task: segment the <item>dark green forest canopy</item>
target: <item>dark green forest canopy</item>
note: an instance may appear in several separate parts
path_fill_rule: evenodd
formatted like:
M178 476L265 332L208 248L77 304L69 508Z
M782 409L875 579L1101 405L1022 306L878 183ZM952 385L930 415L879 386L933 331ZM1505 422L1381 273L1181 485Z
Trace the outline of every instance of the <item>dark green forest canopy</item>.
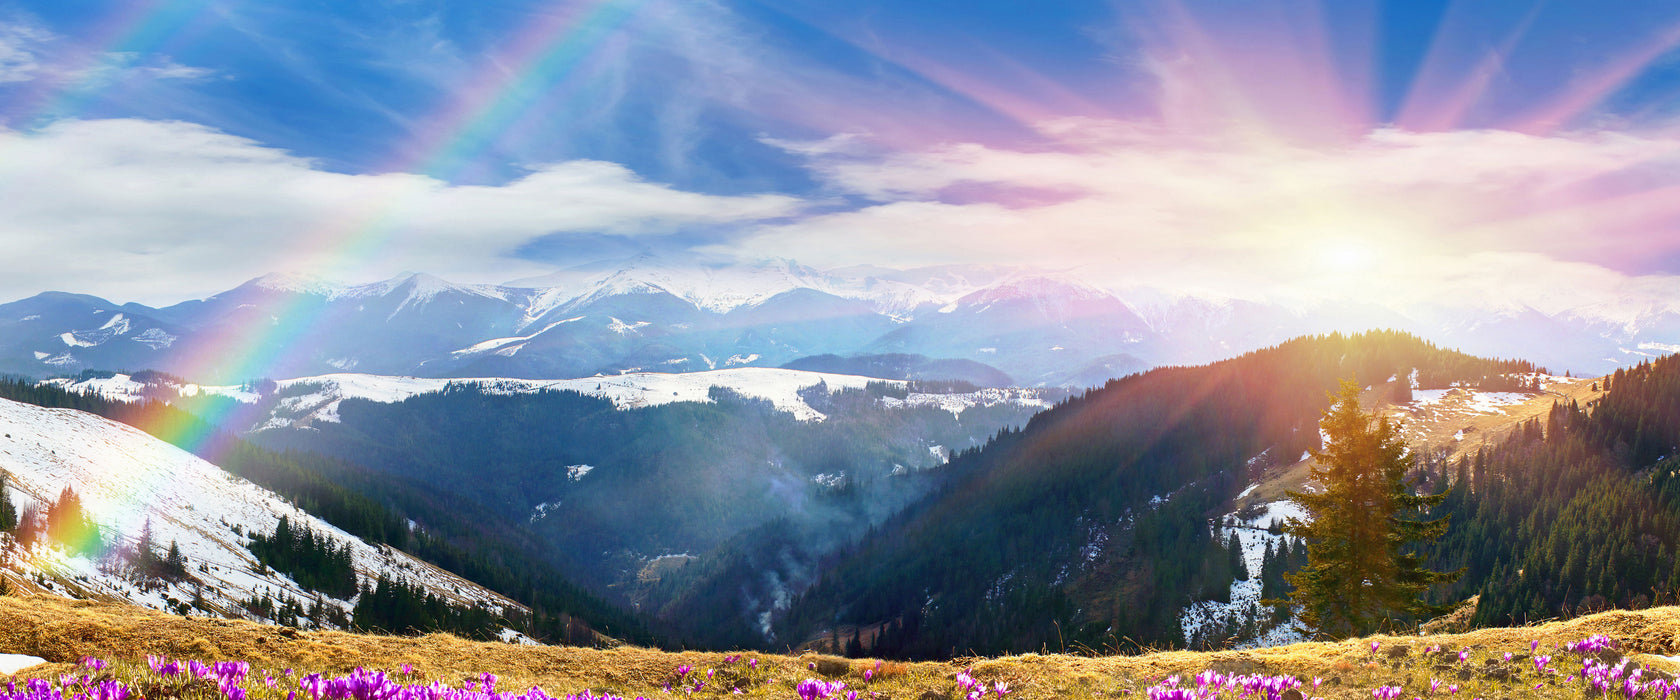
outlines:
M1438 600L1453 600L1480 593L1474 620L1477 625L1505 625L1589 613L1613 607L1638 608L1660 602L1674 604L1680 581L1680 473L1674 461L1680 440L1680 356L1670 356L1614 373L1610 392L1590 405L1556 404L1545 419L1530 421L1504 441L1459 462L1429 464L1432 480L1456 485L1433 514L1453 516L1453 526L1444 539L1425 550L1434 568L1468 567L1468 573L1456 584L1438 593Z

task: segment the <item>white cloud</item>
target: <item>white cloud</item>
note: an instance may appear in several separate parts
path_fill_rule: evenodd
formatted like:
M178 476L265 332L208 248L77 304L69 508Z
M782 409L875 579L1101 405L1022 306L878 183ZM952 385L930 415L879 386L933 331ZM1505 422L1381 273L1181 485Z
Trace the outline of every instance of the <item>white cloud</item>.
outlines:
M34 133L0 132L0 176L8 195L0 206L0 246L6 250L0 296L17 298L51 288L157 303L218 291L271 270L302 270L351 279L368 279L405 270L423 270L466 280L496 281L537 270L505 257L522 243L554 232L662 233L685 226L757 221L796 213L801 201L787 196L709 196L644 181L620 165L578 160L541 166L527 176L501 186L451 186L430 178L410 174L353 175L329 172L285 152L191 123L130 120L62 121Z
M879 157L851 155L842 141L786 145L788 151L805 156L831 187L875 201L859 209L769 225L722 248L761 255L781 255L820 265L1010 262L1071 269L1116 285L1149 284L1216 291L1239 296L1364 297L1400 304L1472 299L1528 303L1549 311L1639 289L1674 289L1665 277L1635 278L1614 272L1652 254L1653 241L1680 249L1680 137L1600 132L1544 137L1498 131L1414 133L1383 129L1335 146L1291 146L1275 140L1191 137L1125 122L1072 120L1043 127L1062 141L1028 152L961 143Z

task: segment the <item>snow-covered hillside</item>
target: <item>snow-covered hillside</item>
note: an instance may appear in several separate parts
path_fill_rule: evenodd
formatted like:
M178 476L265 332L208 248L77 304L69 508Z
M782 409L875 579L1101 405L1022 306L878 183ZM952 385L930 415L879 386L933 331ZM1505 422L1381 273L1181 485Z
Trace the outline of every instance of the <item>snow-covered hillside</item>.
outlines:
M827 416L808 405L799 394L820 384L832 392L847 389L862 389L872 382L903 388L907 382L849 375L774 368L741 367L680 374L643 372L575 379L543 380L496 378L441 379L341 373L276 381L276 395L282 397L265 417L253 426L258 429L280 428L318 421L336 421L339 403L348 398L388 403L398 402L413 396L441 391L452 384L477 386L489 393L519 394L551 390L572 391L608 399L622 410L680 402L709 402L712 388L726 389L746 397L769 401L774 407L804 421L821 421ZM256 403L264 397L240 387L140 383L124 373L110 377L81 380L57 379L46 382L72 391L131 401L146 397L169 398L207 394L227 396L245 403ZM1034 389L983 389L968 393L934 394L910 393L903 399L887 398L882 401L889 409L933 405L959 415L968 408L1006 403L1047 408L1046 391Z
M1267 620L1270 610L1261 607L1262 591L1261 573L1267 548L1276 549L1286 536L1271 532L1270 528L1292 519L1304 519L1306 513L1291 500L1261 504L1257 515L1244 519L1236 513L1227 514L1213 530L1213 538L1223 543L1234 533L1241 544L1243 562L1249 578L1232 582L1228 602L1195 601L1180 612L1180 624L1187 644L1194 646L1209 642L1217 643L1224 640L1211 636L1241 628L1245 623L1253 621L1257 628L1253 637L1242 640L1237 647L1246 648L1286 645L1305 640L1294 628L1293 619L1273 626Z
M177 543L187 563L189 580L181 582L156 581L139 586L114 557L94 559L81 555L71 556L56 547L37 546L26 550L12 544L0 553L0 567L29 577L39 573L58 581L52 589L70 595L112 597L163 610L200 596L206 608L225 615L250 616L242 602L265 594L312 602L315 596L281 574L263 568L246 548L252 534L272 534L281 518L350 546L354 567L364 582L382 573L424 586L436 595L457 602L503 608L516 604L468 581L388 547L370 545L310 515L272 493L135 428L87 413L0 400L0 462L13 500L22 508L51 503L67 485L75 489L91 519L123 550L133 551L148 520L160 550ZM349 610L352 602L327 598L322 603Z

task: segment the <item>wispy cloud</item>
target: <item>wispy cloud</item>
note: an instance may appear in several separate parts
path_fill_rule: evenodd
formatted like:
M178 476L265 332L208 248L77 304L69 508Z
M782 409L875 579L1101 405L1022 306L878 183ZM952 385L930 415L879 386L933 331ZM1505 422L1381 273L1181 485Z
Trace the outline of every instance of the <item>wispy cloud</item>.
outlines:
M42 74L44 68L40 57L45 46L53 40L53 35L45 29L31 22L14 18L0 20L0 83L16 83L34 80Z
M646 181L622 166L598 161L574 161L540 165L524 177L501 186L453 186L415 174L353 175L323 171L307 160L195 124L133 120L61 121L34 133L0 132L0 185L8 194L0 208L0 243L7 251L0 297L18 298L46 289L70 289L125 299L167 301L212 292L273 269L306 270L364 280L404 270L424 270L468 280L497 281L546 269L510 257L527 242L565 232L627 236L664 235L689 227L760 221L797 213L802 202L784 195L708 196Z

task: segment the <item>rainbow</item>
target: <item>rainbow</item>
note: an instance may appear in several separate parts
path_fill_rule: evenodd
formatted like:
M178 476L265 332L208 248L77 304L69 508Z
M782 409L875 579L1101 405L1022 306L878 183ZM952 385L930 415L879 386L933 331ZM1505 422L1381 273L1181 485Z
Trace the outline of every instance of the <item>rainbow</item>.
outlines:
M454 98L417 123L423 125L375 171L385 182L378 195L340 208L297 235L294 244L279 256L278 269L318 269L370 260L400 232L409 206L441 188L494 147L507 130L557 89L565 89L603 44L635 17L648 0L582 0L546 5L535 12L497 54L486 57ZM96 68L113 53L148 54L167 47L174 38L205 16L203 0L141 0L122 4L92 32L77 81L44 85L18 103L15 123L35 125L78 115L97 99L101 86ZM269 302L246 309L191 351L175 370L195 383L221 383L269 377L290 353L306 346L319 325L322 308L306 295L275 294ZM195 417L173 410L148 411L139 422L140 428L215 462L227 446L217 438L254 420L254 406L220 401L212 413Z
M406 207L442 186L497 143L504 130L525 116L550 91L565 84L609 37L631 20L647 0L586 0L541 11L498 55L486 59L465 90L422 123L426 125L377 172L408 174L376 197L339 210L299 236L290 253L281 257L283 270L313 263L343 263L369 259L399 231ZM307 347L323 310L309 296L281 294L267 303L248 308L194 350L175 370L194 382L215 383L265 378L296 348ZM164 405L145 405L131 422L144 431L218 464L237 442L234 431L257 420L259 405L217 400L196 415ZM144 0L124 5L103 22L92 44L103 48L85 55L86 68L94 68L111 52L147 53L166 46L173 36L200 16L201 0ZM75 117L97 97L98 81L92 77L54 91L44 88L22 103L20 124ZM165 487L161 484L136 484L125 513L105 515L102 520L130 525L141 522L148 507L142 496Z
M379 171L426 175L402 178L380 196L340 210L300 236L286 260L291 264L368 260L398 232L407 206L437 189L495 143L499 133L529 110L550 88L564 83L601 43L632 18L646 0L589 0L545 10L526 25L501 54L488 59L468 82L469 88L423 123L427 124ZM250 311L200 347L181 366L181 373L196 382L218 378L239 381L266 377L294 349L305 346L322 313L309 298L278 294L272 304ZM255 419L254 406L222 401L222 408L198 422L175 412L162 412L142 428L214 461L222 449L214 443L221 430L237 428Z

